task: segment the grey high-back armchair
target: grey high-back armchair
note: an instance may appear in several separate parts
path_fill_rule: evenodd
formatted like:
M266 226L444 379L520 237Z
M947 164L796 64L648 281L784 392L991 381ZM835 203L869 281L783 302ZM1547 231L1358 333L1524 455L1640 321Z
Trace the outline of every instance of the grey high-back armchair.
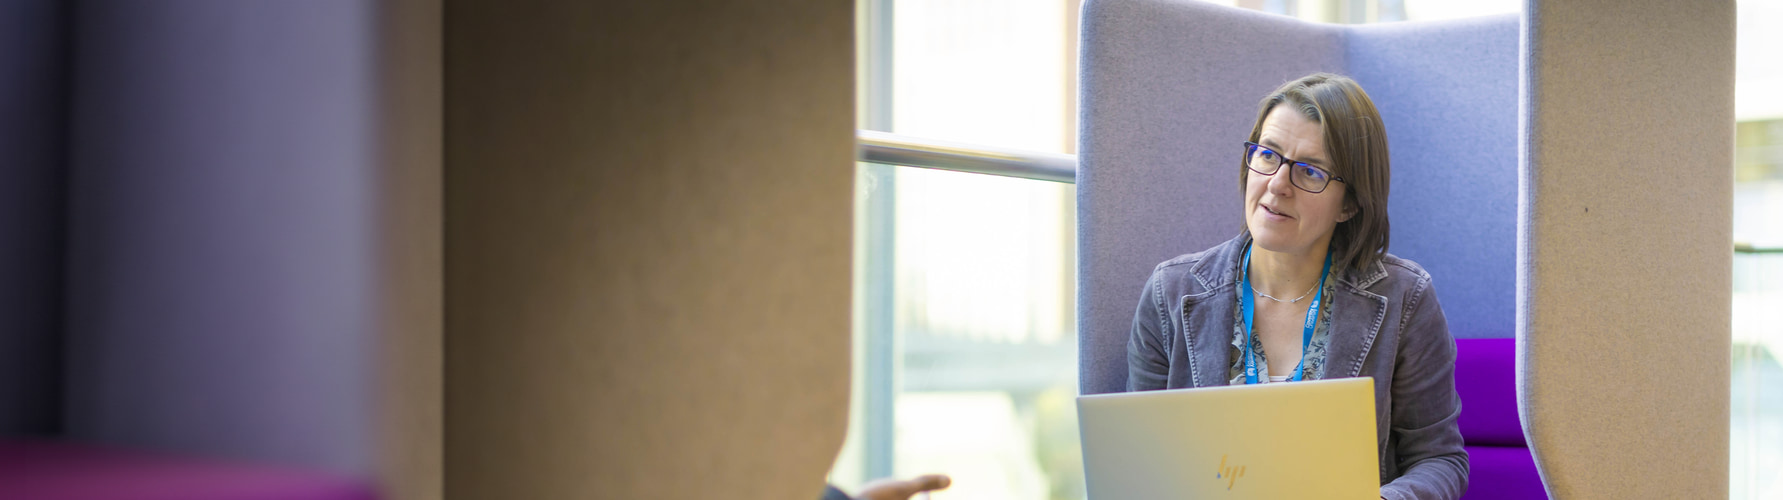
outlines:
M1087 394L1123 390L1126 379L1125 341L1142 285L1154 265L1175 256L1204 249L1235 236L1242 227L1238 163L1262 97L1285 82L1319 70L1352 76L1369 92L1385 120L1393 162L1390 207L1393 253L1422 263L1439 281L1451 329L1456 337L1513 337L1516 224L1516 138L1517 18L1511 15L1442 23L1406 23L1350 27L1302 22L1291 18L1193 2L1093 2L1085 9L1083 73L1083 125L1079 173L1081 323L1084 335L1082 391Z

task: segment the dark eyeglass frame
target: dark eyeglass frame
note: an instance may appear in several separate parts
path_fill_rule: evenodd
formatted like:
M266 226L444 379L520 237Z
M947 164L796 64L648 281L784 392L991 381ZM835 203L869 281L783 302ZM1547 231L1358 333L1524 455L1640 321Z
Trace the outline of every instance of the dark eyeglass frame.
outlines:
M1347 182L1344 178L1332 174L1331 172L1316 165L1292 160L1272 148L1248 141L1244 141L1246 148L1243 163L1251 171L1264 176L1271 176L1280 171L1282 167L1292 164L1297 167L1303 166L1325 174L1328 179L1325 184L1317 190L1310 189L1300 184L1299 180L1290 171L1290 184L1306 192L1317 194L1328 188L1331 181ZM1258 148L1272 152L1280 159L1273 170L1266 172L1253 165L1251 160L1255 155Z

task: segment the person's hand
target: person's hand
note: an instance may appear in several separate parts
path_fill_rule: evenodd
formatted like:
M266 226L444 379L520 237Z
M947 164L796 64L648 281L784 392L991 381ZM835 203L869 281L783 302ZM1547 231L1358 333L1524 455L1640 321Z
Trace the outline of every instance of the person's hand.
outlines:
M939 474L929 474L906 480L901 480L890 478L875 480L864 485L856 497L857 500L907 500L918 493L923 492L945 489L951 484L951 480L948 476Z

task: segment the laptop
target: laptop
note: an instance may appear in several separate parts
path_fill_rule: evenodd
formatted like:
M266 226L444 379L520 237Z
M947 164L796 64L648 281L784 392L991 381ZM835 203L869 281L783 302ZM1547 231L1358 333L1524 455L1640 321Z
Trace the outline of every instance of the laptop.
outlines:
M1161 499L1258 499L1313 498L1369 500L1380 498L1372 378L1371 377L1080 396L1077 400L1088 500Z

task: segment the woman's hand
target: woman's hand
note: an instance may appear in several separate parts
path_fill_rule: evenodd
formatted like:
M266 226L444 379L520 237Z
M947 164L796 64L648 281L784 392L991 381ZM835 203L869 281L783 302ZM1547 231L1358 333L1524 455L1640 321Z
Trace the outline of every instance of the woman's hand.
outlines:
M945 489L951 484L951 479L947 475L929 474L906 480L887 478L877 480L867 483L856 496L856 500L906 500L920 492L924 492Z

